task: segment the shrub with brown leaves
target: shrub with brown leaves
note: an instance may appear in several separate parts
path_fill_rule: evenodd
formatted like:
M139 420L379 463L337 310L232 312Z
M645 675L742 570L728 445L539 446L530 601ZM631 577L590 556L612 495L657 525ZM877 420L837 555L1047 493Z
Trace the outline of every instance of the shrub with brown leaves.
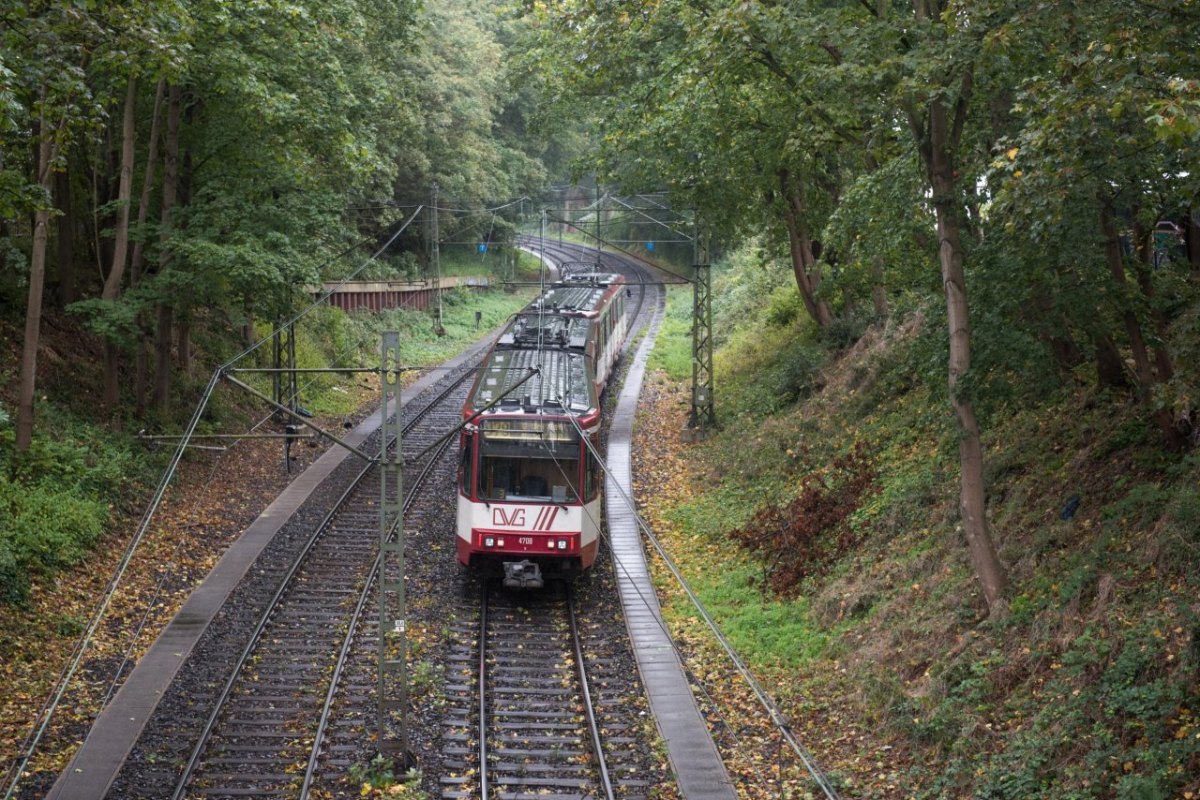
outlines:
M802 479L799 492L791 502L781 506L768 504L759 509L749 523L731 533L733 539L764 560L764 586L781 597L795 596L804 578L823 573L845 552L861 540L863 533L854 530L845 522L869 493L875 490L876 472L863 443L859 442L847 453L834 459L826 468L811 473Z

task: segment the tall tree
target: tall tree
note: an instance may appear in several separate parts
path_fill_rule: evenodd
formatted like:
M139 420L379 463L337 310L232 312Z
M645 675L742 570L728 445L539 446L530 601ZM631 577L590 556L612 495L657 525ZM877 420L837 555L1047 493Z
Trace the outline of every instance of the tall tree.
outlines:
M37 208L35 212L30 263L29 288L26 312L21 367L16 434L16 449L21 452L27 452L32 442L38 349L40 339L42 303L49 222L53 164L57 148L53 138L57 131L47 129L45 111L46 94L44 88L41 95L42 105L38 128L40 134L37 149L38 155L36 165L39 186L44 191L46 199Z
M134 149L136 133L136 122L135 109L137 94L137 79L131 76L128 80L122 120L121 153L117 202L118 206L111 265L102 290L101 299L112 303L119 296L126 268L129 239L129 223L134 167ZM104 356L104 386L102 402L110 410L116 407L118 399L118 344L110 337L106 337Z

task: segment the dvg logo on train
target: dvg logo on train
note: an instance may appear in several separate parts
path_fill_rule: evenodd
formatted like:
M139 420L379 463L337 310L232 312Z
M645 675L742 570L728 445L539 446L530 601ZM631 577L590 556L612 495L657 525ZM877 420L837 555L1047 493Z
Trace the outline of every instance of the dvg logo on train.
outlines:
M493 507L493 525L510 527L517 526L524 526L526 521L526 514L525 509L507 509L499 507Z

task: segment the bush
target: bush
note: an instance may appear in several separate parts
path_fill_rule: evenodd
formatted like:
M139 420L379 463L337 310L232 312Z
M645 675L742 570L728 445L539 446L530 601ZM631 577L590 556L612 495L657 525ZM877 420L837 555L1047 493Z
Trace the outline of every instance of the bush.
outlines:
M785 505L763 505L748 524L729 533L730 538L757 555L763 561L764 583L775 595L785 598L795 597L804 578L822 573L858 543L862 534L846 523L847 518L860 507L865 495L875 491L876 472L864 445L859 442L850 452L834 458L825 470L811 473L802 480L795 498Z
M862 313L842 313L832 319L820 332L822 340L835 349L841 350L849 347L857 342L863 335L871 323L871 317Z
M56 408L45 407L39 413L55 420L55 436L37 433L26 453L15 452L13 430L0 428L0 533L0 603L21 604L27 599L32 575L50 575L82 560L104 531L109 519L109 502L121 495L132 483L150 478L159 467L154 457L134 458L127 439L85 424Z
M786 403L791 403L808 396L814 391L820 389L820 379L821 369L825 362L826 354L820 347L812 345L802 339L797 339L788 344L782 353L773 373L776 379L774 389L779 398Z
M794 284L786 284L777 288L770 293L764 313L765 319L768 324L778 327L783 327L791 324L805 312L802 300Z
M31 574L47 574L80 561L103 531L108 515L107 507L97 500L79 497L44 483L27 485L0 476L0 515L8 520L0 530L0 599L10 603L21 603L27 599Z

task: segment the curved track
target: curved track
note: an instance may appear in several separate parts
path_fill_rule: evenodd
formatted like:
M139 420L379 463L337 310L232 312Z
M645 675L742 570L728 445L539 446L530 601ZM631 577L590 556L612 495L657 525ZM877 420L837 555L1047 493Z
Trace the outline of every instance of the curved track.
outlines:
M649 332L634 356L626 362L628 371L618 399L609 415L611 422L606 439L608 472L605 483L606 542L611 550L625 619L642 682L667 750L680 791L689 800L734 800L736 794L718 751L694 699L679 656L661 620L661 613L645 558L637 515L632 505L632 425L648 352L661 316L664 293L647 278L647 269L637 268L643 277L643 298L655 312L648 316ZM627 262L625 257L601 253L600 262Z
M369 763L375 747L370 735L374 704L375 626L366 601L376 557L378 483L355 468L363 494L360 500L333 486L350 484L350 470L294 514L210 627L129 758L110 795L155 797L340 796L358 789L346 782L349 766ZM625 569L618 561L597 563L598 578L577 582L583 619L580 643L570 644L568 613L550 590L539 600L492 597L488 622L480 623L479 588L471 575L457 572L451 554L455 459L434 452L424 463L433 472L421 496L410 478L407 499L418 498L405 515L413 594L410 619L424 631L423 652L412 651L415 683L410 705L426 790L450 798L598 797L645 798L665 779L632 657L639 644L626 638L612 580ZM597 263L601 271L623 271L631 281L631 342L640 323L661 307L660 278L630 258L581 246L545 244L548 259ZM459 422L469 364L459 376L460 393L415 423L417 395L405 408L407 458ZM480 631L488 631L488 651L524 654L545 648L548 661L505 663L508 657L485 656ZM603 741L588 732L585 709L594 710ZM343 513L327 512L341 496ZM584 665L592 683L574 675ZM604 398L610 417L615 390ZM440 640L440 659L427 646ZM598 755L607 766L608 778L600 771Z

